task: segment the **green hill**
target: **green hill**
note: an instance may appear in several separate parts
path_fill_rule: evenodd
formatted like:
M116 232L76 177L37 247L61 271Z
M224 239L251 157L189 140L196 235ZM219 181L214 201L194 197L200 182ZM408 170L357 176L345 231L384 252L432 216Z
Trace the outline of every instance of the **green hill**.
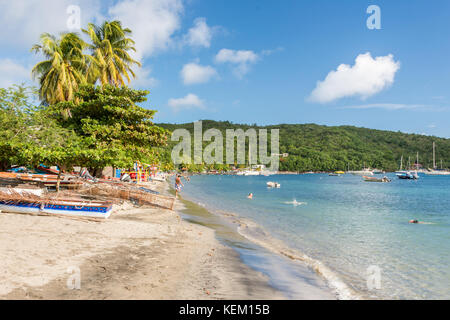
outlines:
M280 159L280 171L323 171L346 170L349 166L350 170L358 170L364 165L389 171L398 170L402 154L405 166L411 158L411 164L415 163L416 153L419 152L419 162L425 167L432 167L432 143L436 142L436 161L439 168L442 160L444 168L450 167L450 139L441 138L416 134L407 134L399 132L386 131L348 126L327 126L312 124L285 124L266 126L235 124L227 121L223 122L208 120L202 120L203 131L212 128L220 129L225 137L225 130L239 128L246 130L250 128L261 129L280 129L280 153L288 153L289 157ZM193 123L179 124L168 124L162 123L157 125L172 131L179 128L183 128L193 132ZM168 151L175 144L171 142L168 147Z

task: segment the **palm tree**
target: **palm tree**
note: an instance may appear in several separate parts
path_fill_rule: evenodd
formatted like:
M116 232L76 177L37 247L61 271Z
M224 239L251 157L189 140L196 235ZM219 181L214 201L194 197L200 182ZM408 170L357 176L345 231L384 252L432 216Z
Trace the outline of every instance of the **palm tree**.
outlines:
M87 65L88 57L83 54L83 50L88 46L76 33L63 33L59 39L49 33L43 33L40 38L40 44L35 44L31 50L44 55L46 60L40 62L33 67L32 74L34 78L39 78L40 84L39 94L43 103L48 104L53 104L63 101L70 101L74 99L74 94L80 85L86 82L85 74L87 69Z
M131 68L133 65L142 66L139 62L131 58L128 51L136 51L134 47L135 42L127 36L131 35L131 30L127 28L122 28L121 21L114 21L110 22L106 21L100 26L90 23L86 31L85 29L81 30L90 37L92 44L88 45L92 52L92 58L87 73L87 78L90 83L94 83L98 81L103 85L108 84L115 86L121 86L125 85L124 77L130 83L130 75L135 79L135 74Z

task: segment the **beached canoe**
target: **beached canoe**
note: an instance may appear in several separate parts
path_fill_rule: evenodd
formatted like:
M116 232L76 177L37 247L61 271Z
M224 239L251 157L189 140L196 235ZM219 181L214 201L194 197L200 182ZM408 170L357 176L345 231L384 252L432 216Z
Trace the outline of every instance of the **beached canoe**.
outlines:
M47 175L42 175L40 176L34 175L32 176L18 176L17 178L21 181L29 183L35 182L36 183L40 183L45 186L48 187L56 187L57 183L58 183L57 176ZM83 184L81 181L69 180L60 180L60 186L69 189L76 189L80 188Z
M38 188L31 186L24 185L20 187L13 187L15 188L9 187L0 187L0 192L2 193L13 194L21 194L19 195L28 194L32 194L36 196L41 196L48 190L45 188Z
M3 198L4 199L0 199L0 208L1 212L19 213L42 215L70 216L106 219L111 215L112 209L112 202L98 201L89 201L72 199L64 200L40 200L32 199L28 200L23 198L19 200L12 199L8 200Z

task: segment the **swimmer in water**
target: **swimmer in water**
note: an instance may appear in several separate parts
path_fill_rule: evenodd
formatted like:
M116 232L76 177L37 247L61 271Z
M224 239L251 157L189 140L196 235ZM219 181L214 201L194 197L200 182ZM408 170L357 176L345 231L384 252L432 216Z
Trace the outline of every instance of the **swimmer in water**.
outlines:
M410 219L409 223L417 224L432 225L437 223L429 222L419 221L415 219L411 220Z
M252 199L253 198L253 194L252 193L248 193L250 194L246 197L249 199Z

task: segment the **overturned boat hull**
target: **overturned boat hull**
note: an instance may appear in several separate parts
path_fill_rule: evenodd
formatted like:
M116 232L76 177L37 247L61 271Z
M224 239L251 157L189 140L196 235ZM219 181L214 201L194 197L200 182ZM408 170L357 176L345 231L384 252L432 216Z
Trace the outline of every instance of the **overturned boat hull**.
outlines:
M39 215L41 214L48 215L84 217L93 218L106 219L111 215L112 209L112 203L96 203L73 200L63 201L57 201L50 203L27 201L22 201L0 200L0 210L3 212L18 213Z

